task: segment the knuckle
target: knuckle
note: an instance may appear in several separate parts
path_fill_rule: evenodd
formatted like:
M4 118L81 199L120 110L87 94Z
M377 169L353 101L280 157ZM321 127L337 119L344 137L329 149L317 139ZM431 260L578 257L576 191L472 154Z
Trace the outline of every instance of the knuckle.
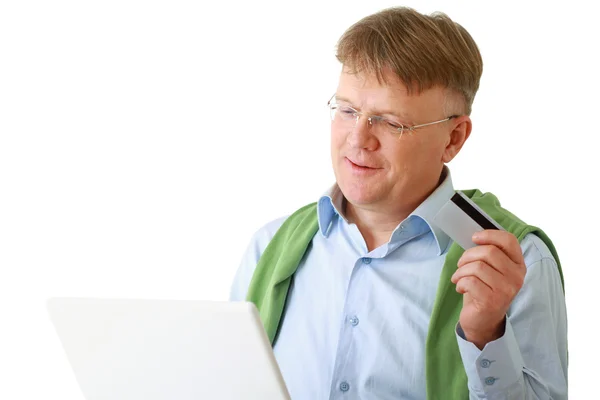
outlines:
M473 286L475 283L476 282L476 278L472 276L468 276L462 279L465 281L465 285L469 286Z
M514 285L507 285L506 294L509 301L510 302L514 299L519 292L522 286L522 284L518 283Z
M514 296L516 296L520 290L521 290L523 286L523 282L522 281L520 282L516 285L514 287Z
M479 272L483 272L486 269L487 265L485 262L480 260L481 261L477 261L474 266L475 271L479 273Z
M494 246L494 247L490 249L490 257L492 257L496 258L500 257L505 253L498 247Z
M520 262L522 263L519 263L519 267L518 268L519 272L521 272L521 273L524 278L527 272L527 267L524 262Z

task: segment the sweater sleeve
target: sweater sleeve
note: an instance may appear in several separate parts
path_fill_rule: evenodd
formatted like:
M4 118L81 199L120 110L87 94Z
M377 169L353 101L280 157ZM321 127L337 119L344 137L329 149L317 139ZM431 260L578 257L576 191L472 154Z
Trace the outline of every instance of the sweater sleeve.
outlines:
M254 271L263 252L277 231L281 226L287 217L285 216L272 221L268 223L255 232L250 241L243 255L239 266L237 270L231 286L229 299L232 301L245 301L248 290Z

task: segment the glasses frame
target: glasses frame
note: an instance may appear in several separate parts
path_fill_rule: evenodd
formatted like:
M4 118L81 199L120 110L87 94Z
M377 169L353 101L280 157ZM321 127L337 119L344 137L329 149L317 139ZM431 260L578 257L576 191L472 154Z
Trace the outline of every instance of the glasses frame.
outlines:
M461 115L452 115L443 119L431 122L409 126L405 126L404 124L393 122L393 125L401 125L397 128L391 128L397 130L400 134L400 136L406 131L413 133L415 129L437 124L451 120L451 119L459 117ZM350 106L347 107L352 110L355 118L355 127L361 116L366 116L370 126L373 126L372 119L377 119L381 121L386 121L391 122L387 118L375 115L370 115L359 111ZM330 114L332 121L334 120L333 111L339 106L335 100L335 93L330 99L327 104L330 109Z

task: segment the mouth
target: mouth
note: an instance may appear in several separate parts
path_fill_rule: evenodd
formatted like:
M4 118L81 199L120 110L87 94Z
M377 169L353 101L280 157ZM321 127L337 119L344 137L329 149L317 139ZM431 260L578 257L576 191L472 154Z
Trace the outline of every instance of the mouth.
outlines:
M352 171L360 173L369 173L377 171L381 169L382 168L377 168L364 165L362 165L351 160L349 158L345 157L345 161L350 167Z

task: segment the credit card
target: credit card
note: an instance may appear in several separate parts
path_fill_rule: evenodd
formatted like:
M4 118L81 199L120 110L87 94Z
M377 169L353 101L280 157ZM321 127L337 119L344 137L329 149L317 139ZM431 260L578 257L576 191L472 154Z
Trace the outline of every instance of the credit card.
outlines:
M471 239L474 233L487 229L505 230L501 226L486 213L469 198L458 190L452 197L438 212L434 217L432 222L436 225L465 250L477 246Z

